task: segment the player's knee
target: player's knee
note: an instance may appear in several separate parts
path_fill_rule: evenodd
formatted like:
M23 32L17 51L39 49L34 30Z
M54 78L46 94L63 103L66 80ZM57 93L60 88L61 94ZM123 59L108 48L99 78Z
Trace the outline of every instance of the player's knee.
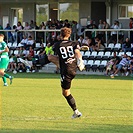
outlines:
M51 58L51 55L48 55L48 59L50 62Z
M0 75L2 75L3 77L4 73L3 71L2 71L0 71Z
M62 91L62 95L65 97L70 95L70 89L67 90L63 89Z
M51 61L52 59L52 55L48 55L48 60Z

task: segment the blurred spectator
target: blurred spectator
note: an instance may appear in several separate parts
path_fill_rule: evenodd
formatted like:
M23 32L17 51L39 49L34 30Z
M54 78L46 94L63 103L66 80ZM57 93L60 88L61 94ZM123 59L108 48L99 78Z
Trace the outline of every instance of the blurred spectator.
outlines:
M46 26L43 21L40 25L40 29L44 30L45 28L46 30Z
M116 44L117 40L117 31L112 31L111 34L113 43ZM110 27L113 29L119 29L119 22L117 21L115 21L113 25Z
M3 27L0 23L0 30L3 30ZM4 32L2 31L0 31L0 34L4 34Z
M89 29L93 29L93 20L90 20L90 22L87 26L86 28ZM86 33L86 37L87 35L90 39L92 36L92 35L91 31L87 31Z
M133 43L131 43L131 50L133 56Z
M25 72L26 71L26 67L25 64L19 61L18 64L17 71L20 72Z
M45 56L46 55L52 54L53 56L54 52L53 49L50 43L49 42L42 53L40 53L39 57L41 57L41 58Z
M120 63L121 59L119 56L118 57L116 52L113 52L113 57L110 59L115 59L115 63L113 65L113 71L117 70L116 69L116 65Z
M99 20L98 29L104 29L104 25L102 20ZM104 32L103 31L99 31L98 34L98 36L102 41L103 39Z
M30 28L33 29L34 29L34 21L32 19L30 22Z
M11 71L17 70L17 57L13 54L12 54L9 60L9 63L7 71L13 72Z
M34 28L35 30L39 30L39 27L35 21L34 23ZM36 37L34 38L41 38L39 31L36 31ZM33 38L33 37L32 36L32 38Z
M133 18L130 18L129 28L132 29L133 29ZM130 31L130 38L132 44L133 42L133 31Z
M106 20L103 21L104 29L109 29L110 27L110 26L107 22Z
M110 25L108 24L106 20L103 21L104 29L110 29ZM104 32L104 41L105 43L106 34L107 32L107 38L109 41L110 37L110 31L106 32Z
M110 73L112 69L115 62L115 59L111 59L111 60L107 62L105 75L108 76L109 75L109 71Z
M31 45L29 48L29 51L28 51L26 56L24 57L19 58L19 62L20 60L19 64L19 68L21 68L20 72L21 71L26 71L27 73L30 72L35 72L34 66L33 61L34 63L34 51Z
M34 56L34 51L31 45L29 48L29 49L28 53L27 58L28 61L32 61L32 60Z
M24 50L22 46L20 47L18 47L18 54L16 55L18 59L19 58L24 58L24 56L25 56L23 52Z
M57 24L56 29L61 29L62 27L62 22L61 21L57 21Z
M109 60L106 67L106 71L105 75L107 76L112 73L113 69L115 72L116 68L116 65L119 64L120 60L120 59L116 54L116 52L113 52L113 56L110 61Z
M23 58L27 57L28 53L28 52L25 47L22 47L22 57L23 55L22 59Z
M44 50L45 51L40 51L39 55L38 53L39 62L42 66L49 63L51 62L48 60L48 55L53 55L54 53L53 49L50 43L48 43Z
M91 32L93 33L91 33L92 35L93 40L96 36L97 34L97 33L95 30ZM95 24L93 24L93 25L93 29L98 29L97 28Z
M103 40L98 37L96 37L95 40L95 46L93 48L94 51L100 51L100 50L104 51L105 50L105 46L103 41L101 41Z
M13 37L11 32L9 31L8 31L6 35L7 35L8 42L12 42L13 44ZM11 27L9 23L7 23L7 27L6 25L5 30L12 30L11 29Z
M71 27L72 31L71 36L71 40L74 40L72 41L76 40L77 36L77 22L76 21L72 21L72 26Z
M39 27L35 21L34 23L34 27L36 30L40 28Z
M21 44L25 47L26 47L28 39L26 35L23 35L23 39L20 41L20 45Z
M133 77L133 57L131 57L130 64L129 63L129 68L130 76Z
M129 51L131 52L132 48L131 47L131 43L129 38L126 38L125 42L122 44L122 49L124 52L125 54L128 50Z
M15 25L13 25L13 30L14 30L16 31L12 32L13 42L17 42L17 34L16 30L17 26Z
M56 36L54 35L52 35L52 37L50 41L51 46L52 46L58 41Z
M23 36L22 31L19 31L23 29L23 27L20 21L18 21L16 29L17 35L17 41L18 43L22 40Z
M44 31L40 31L42 32L38 32L38 38L36 38L36 41L40 41L44 42L44 37L45 39L44 34L45 36ZM45 30L46 28L46 26L44 22L41 22L40 26L39 27L40 30Z
M25 25L24 30L30 30L31 28L28 22L26 22ZM31 32L27 31L25 31L24 34L26 36L31 36Z
M61 36L59 34L57 37L57 41L61 41Z
M85 51L89 50L92 51L92 39L87 36L86 36L84 40L84 43L82 43L81 48L81 50ZM81 36L81 38L82 38L82 37Z
M34 49L34 45L35 41L31 38L33 37L29 36L27 42L26 47L27 51L31 45Z
M124 38L124 34L123 31L119 31L119 33L118 38L120 43L122 43ZM123 25L120 21L119 24L119 29L123 29Z
M82 35L83 35L83 33L82 29L83 29L80 23L77 23L76 28L77 26L77 35L78 37Z
M124 54L122 59L121 59L120 63L116 65L116 68L114 72L112 72L114 73L110 75L112 79L113 78L114 78L115 75L116 77L116 73L117 75L119 71L124 68L125 72L127 71L127 66L129 65L130 57L125 54ZM126 69L125 70L125 68L126 68ZM126 74L126 76L127 76L127 75Z
M84 43L85 45L85 40L83 36L84 35L80 35L78 41L81 47L82 46L83 46Z
M67 18L64 22L63 28L64 27L70 28L70 22L69 24L68 20Z

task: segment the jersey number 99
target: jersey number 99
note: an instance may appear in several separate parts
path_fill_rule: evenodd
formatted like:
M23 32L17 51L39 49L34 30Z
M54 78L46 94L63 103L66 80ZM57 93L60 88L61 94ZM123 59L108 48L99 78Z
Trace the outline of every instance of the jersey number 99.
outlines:
M69 46L65 47L60 47L60 52L62 56L63 60L64 59L71 57L74 57L73 47L72 46Z

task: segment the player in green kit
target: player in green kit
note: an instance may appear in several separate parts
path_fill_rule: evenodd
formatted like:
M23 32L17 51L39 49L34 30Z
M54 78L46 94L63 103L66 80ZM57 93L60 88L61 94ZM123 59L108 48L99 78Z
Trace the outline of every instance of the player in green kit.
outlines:
M4 35L2 34L0 34L0 75L2 75L3 83L4 81L4 86L8 86L6 79L7 78L11 79L10 80L10 84L12 84L13 76L11 76L5 73L6 68L7 69L9 61L9 57L8 54L9 50L6 43L4 41Z

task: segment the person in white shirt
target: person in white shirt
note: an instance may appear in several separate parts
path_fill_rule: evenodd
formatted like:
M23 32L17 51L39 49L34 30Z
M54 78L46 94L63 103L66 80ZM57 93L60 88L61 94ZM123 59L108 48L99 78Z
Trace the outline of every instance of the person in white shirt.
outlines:
M34 41L31 36L29 36L27 42L26 46L26 50L28 50L30 46L33 46L34 48L33 44L34 46Z
M23 35L23 38L20 43L21 44L22 44L25 48L28 40L26 35Z
M85 40L83 36L84 35L80 35L78 41L80 44L81 47L83 43L84 44L85 44Z
M25 47L21 47L23 48L23 52L22 53L23 57L27 57L28 53L29 54L27 50L26 51Z
M115 44L117 41L117 31L113 31L111 32L112 40ZM120 29L119 24L118 20L117 22L116 20L113 25L112 24L111 29Z

